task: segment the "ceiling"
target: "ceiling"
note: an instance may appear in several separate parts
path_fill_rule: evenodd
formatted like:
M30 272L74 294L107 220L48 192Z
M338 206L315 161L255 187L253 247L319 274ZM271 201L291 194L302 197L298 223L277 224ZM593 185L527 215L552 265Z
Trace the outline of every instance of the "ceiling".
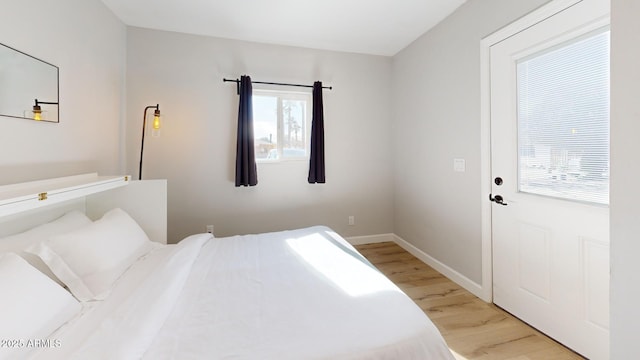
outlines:
M101 0L126 24L132 26L264 43L295 46L310 48L389 56L394 55L457 9L465 0Z

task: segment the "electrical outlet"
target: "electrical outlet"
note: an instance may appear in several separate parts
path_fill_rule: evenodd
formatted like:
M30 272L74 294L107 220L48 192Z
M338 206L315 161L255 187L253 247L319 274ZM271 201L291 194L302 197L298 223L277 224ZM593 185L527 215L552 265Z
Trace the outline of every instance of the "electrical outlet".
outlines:
M207 225L206 228L206 232L212 234L213 234L214 230L214 225Z
M352 226L355 225L355 217L353 216L349 216L348 219L348 225Z

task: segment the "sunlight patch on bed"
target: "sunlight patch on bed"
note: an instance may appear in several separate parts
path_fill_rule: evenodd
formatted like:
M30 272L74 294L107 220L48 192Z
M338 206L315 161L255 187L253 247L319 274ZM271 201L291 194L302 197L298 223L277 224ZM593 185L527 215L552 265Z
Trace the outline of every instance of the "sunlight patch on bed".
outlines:
M346 252L319 233L315 233L298 238L286 240L287 244L307 263L346 293L353 297L362 296L384 291L399 291L386 277L355 256Z

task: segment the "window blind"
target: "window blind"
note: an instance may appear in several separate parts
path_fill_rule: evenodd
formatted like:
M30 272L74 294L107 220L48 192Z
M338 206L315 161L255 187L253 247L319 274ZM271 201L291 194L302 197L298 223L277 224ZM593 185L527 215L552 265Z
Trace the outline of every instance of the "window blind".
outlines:
M610 105L609 86L609 43L610 33L607 27L548 50L517 61L518 176L519 191L571 200L602 204L609 204L609 109Z

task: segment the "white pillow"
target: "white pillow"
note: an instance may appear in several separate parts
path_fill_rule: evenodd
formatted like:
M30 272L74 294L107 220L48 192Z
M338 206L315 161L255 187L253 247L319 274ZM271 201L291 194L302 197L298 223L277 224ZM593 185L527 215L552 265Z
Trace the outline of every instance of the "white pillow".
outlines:
M108 295L113 284L136 260L153 249L152 244L145 233L127 213L117 208L108 212L100 219L89 225L68 233L52 237L27 251L31 252L39 256L51 269L56 276L66 285L76 298L82 301L95 300L102 300Z
M24 250L50 237L68 232L82 227L91 224L91 220L83 213L76 211L72 211L48 223L43 224L21 233L2 238L0 238L0 253L11 252L15 252L26 260L33 266L60 284L62 284L45 263L38 257L30 253L25 252Z
M44 339L76 315L81 309L80 303L67 291L32 266L19 256L13 253L0 254L0 287L2 294L0 301L0 339Z

